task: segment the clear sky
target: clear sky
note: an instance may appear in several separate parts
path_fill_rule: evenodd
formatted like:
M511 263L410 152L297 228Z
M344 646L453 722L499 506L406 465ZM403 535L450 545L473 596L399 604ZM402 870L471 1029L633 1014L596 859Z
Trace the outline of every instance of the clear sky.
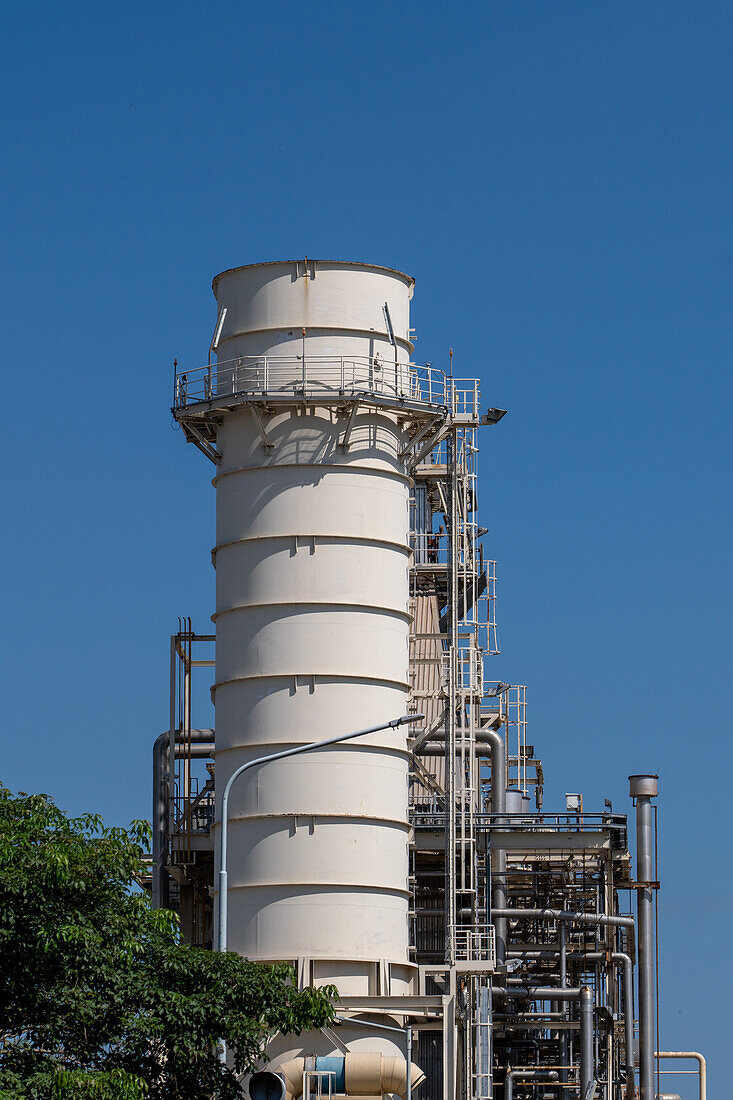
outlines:
M193 367L204 361L215 317L210 278L229 265L291 257L355 259L398 267L415 275L416 358L444 365L452 345L458 374L482 376L485 404L509 409L508 417L483 435L481 521L492 530L486 545L498 561L502 653L490 666L494 677L528 684L530 739L546 764L548 809L561 807L564 791L583 791L586 808L630 809L626 776L639 770L660 772L662 1043L667 1048L697 1048L710 1054L711 1095L722 1097L731 950L729 687L731 624L731 456L733 10L725 2L396 2L24 3L9 0L2 12L2 308L4 316L3 605L3 778L11 787L51 792L67 810L95 809L113 823L149 815L151 741L167 723L168 636L184 613L203 632L213 605L213 467L170 426L172 359ZM666 1088L692 1097L691 1078Z

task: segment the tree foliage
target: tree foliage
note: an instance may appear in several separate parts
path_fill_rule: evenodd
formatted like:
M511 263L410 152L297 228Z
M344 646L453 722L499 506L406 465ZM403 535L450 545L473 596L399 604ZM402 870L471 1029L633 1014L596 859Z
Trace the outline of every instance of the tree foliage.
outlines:
M291 966L257 966L232 953L220 954L180 944L174 913L153 910L135 884L149 838L148 823L134 822L129 829L105 828L97 815L68 818L46 795L14 795L0 784L0 1099L55 1100L198 1100L208 1097L224 1100L242 1095L236 1078L261 1060L265 1044L278 1032L295 1033L321 1026L333 1018L334 988L297 990ZM235 1071L220 1064L216 1049L219 1038L225 1039Z

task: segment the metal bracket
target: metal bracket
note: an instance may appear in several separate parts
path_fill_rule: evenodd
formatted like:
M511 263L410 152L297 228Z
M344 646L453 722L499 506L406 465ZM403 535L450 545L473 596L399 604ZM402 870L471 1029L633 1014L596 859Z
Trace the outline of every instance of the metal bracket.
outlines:
M445 725L446 719L445 711L441 711L434 721L413 739L409 744L410 752L415 753L422 744L433 736L441 727Z
M193 423L189 421L184 421L184 429L188 436L190 432L189 440L208 458L215 464L221 464L222 454L207 440L203 436Z
M435 428L443 419L442 415L439 415L426 422L418 432L413 436L408 444L399 454L399 459L404 459L417 445L424 437L427 434Z
M344 1054L348 1054L352 1053L347 1045L328 1027L325 1026L319 1029L325 1037Z
M348 422L343 436L339 441L338 446L343 450L348 450L351 434L359 407L359 402L355 401L352 405Z
M316 275L316 265L315 261L311 260L310 261L307 256L302 260L296 261L296 278L303 277L306 279L315 279ZM303 267L303 271L301 276L301 264Z
M450 428L450 424L443 424L437 431L433 433L414 456L411 461L413 465L418 465L427 454L435 448L439 442L448 435Z
M274 445L268 436L265 425L258 409L253 403L250 407L260 433L262 440L264 449L267 451L271 451L274 449Z
M429 773L417 756L413 755L412 759L417 777L422 784L441 797L445 797L445 792L433 775Z
M437 489L441 504L444 515L447 517L449 513L449 511L443 487L439 480L437 483Z

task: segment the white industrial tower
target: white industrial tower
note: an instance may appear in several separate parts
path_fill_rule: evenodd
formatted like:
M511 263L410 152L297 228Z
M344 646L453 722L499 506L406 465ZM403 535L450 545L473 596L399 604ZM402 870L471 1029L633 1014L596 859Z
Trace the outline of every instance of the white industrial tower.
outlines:
M227 780L248 761L417 713L422 721L247 769L233 784L228 806L227 948L259 962L291 961L300 986L334 984L339 990L337 1026L315 1034L277 1037L267 1052L288 1099L380 1100L389 1095L430 1100L635 1100L656 1100L659 1063L654 1044L653 892L658 885L649 837L656 777L631 777L639 817L637 875L632 876L625 814L584 812L580 795L568 795L563 813L543 813L543 767L527 737L525 688L489 680L485 660L496 651L495 564L484 553L485 528L478 525L478 428L501 420L502 410L481 408L478 380L413 363L409 312L414 280L389 267L309 259L237 267L214 278L217 317L206 366L175 370L173 414L188 439L213 462L217 505L215 634L197 634L184 619L171 640L170 726L154 744L153 903L178 908L187 940L215 948L222 797ZM216 729L198 725L196 676L211 668ZM638 918L622 910L621 897L637 894ZM640 976L638 1014L633 1000L637 959Z

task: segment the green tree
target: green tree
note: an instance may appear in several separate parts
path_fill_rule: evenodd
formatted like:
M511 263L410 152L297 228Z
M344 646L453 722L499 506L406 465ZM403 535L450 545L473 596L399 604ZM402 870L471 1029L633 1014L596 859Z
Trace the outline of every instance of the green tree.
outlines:
M104 827L96 815L68 818L46 795L14 795L0 784L0 1099L48 1100L202 1100L209 1097L221 1100L242 1096L236 1076L252 1069L262 1056L265 1044L278 1032L295 1033L322 1026L333 1018L334 988L297 990L291 966L257 966L232 953L220 954L180 944L174 913L151 910L148 900L135 885L149 838L148 823L134 821L129 830ZM234 1062L234 1071L220 1064L216 1052L218 1038L224 1038Z

